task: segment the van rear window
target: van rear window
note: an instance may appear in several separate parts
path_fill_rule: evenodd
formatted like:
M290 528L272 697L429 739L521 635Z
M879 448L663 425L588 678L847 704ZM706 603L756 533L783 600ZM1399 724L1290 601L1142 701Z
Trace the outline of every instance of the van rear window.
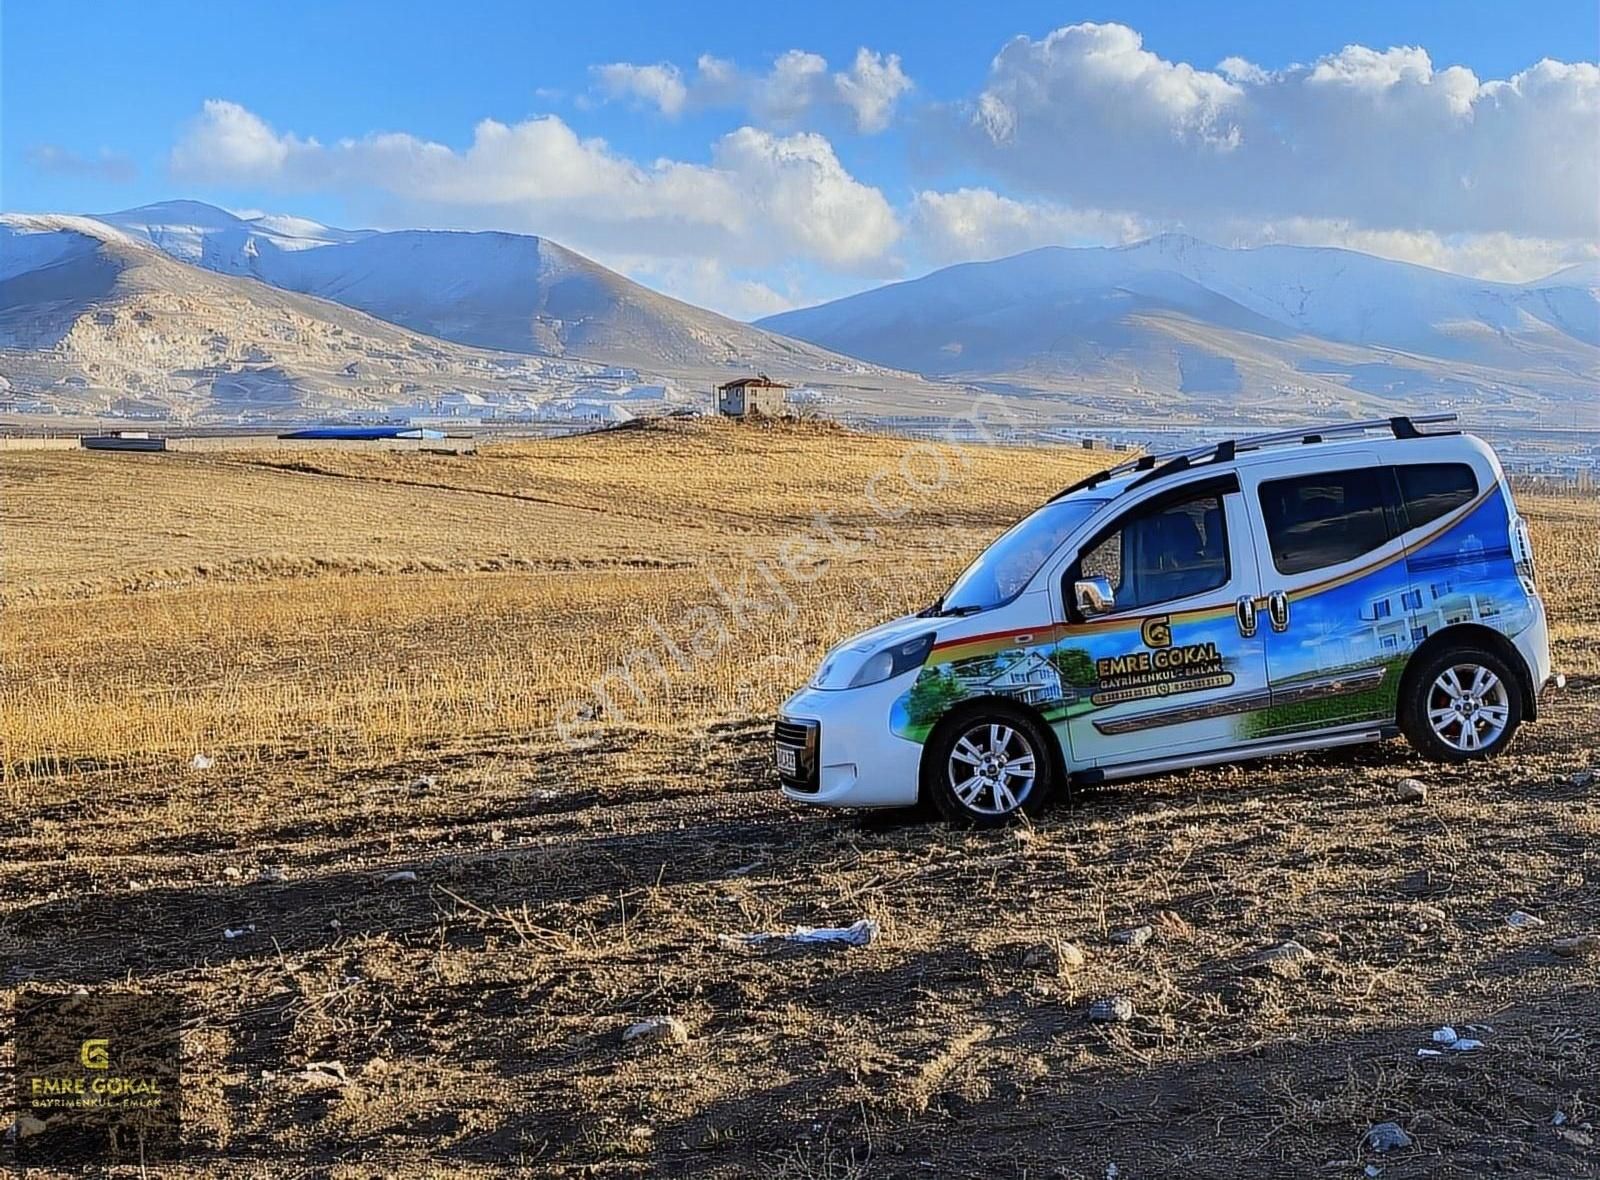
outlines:
M1398 465L1395 469L1406 516L1406 527L1414 529L1426 524L1473 500L1479 491L1476 477L1470 465L1460 463Z
M1337 565L1376 549L1393 537L1383 494L1380 469L1374 467L1346 471L1326 472L1264 482L1260 485L1259 495L1274 565L1281 574L1292 574Z

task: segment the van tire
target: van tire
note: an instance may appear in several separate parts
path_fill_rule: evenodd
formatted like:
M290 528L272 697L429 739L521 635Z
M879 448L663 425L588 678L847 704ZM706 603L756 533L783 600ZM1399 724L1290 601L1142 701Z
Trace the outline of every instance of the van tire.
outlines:
M1025 711L996 700L953 712L938 724L925 746L921 766L922 798L931 801L943 819L955 826L993 828L1015 821L1021 814L1036 815L1044 807L1055 786L1057 760L1050 744L1054 740L1037 719ZM973 776L991 784L998 781L1001 787L979 785L967 791L968 799L962 799L953 767L964 773L970 766ZM1022 768L1031 766L1033 773L1015 807L1006 808L1000 801L1024 783ZM997 765L999 771L988 776L984 772ZM973 760L974 753L985 760L982 765Z
M1453 645L1435 651L1410 668L1402 687L1398 721L1410 744L1427 759L1438 762L1458 763L1494 757L1506 748L1524 717L1525 703L1521 678L1501 655L1476 646ZM1480 669L1494 679L1494 687L1485 693L1470 693ZM1457 700L1465 695L1465 712L1450 716ZM1472 719L1474 710L1480 711L1480 719Z

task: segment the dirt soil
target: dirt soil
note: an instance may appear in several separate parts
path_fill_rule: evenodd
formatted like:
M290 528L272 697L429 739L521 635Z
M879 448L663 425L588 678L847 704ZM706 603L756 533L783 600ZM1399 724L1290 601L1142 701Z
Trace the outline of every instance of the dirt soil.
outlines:
M1555 940L1594 931L1600 903L1595 765L1600 683L1574 684L1499 762L1468 771L1424 765L1401 743L1162 777L1090 792L1051 808L1035 827L992 833L955 832L916 814L834 814L796 809L776 794L764 723L662 735L621 733L575 755L509 735L362 772L323 773L316 760L49 780L25 818L13 809L2 829L4 984L114 982L181 994L187 1006L186 1160L165 1174L423 1174L893 1176L1359 1176L1370 1163L1387 1177L1599 1175L1592 1128L1600 1112L1600 991L1595 960L1557 956ZM866 947L728 946L719 936L867 919L880 930ZM1398 1121L1415 1143L1379 1157L1363 1145L1369 1126ZM687 1038L623 1041L624 1029L655 1016L675 1016ZM1443 1024L1485 1043L1476 1051L1418 1057ZM1253 955L1294 938L1313 954L1300 965L1251 966ZM1127 1023L1090 1023L1089 1003L1118 994L1134 1004ZM1426 803L1395 802L1395 783L1413 775L1431 784ZM1150 925L1144 946L1119 945L1112 933ZM1507 925L1517 909L1544 919L1535 929Z

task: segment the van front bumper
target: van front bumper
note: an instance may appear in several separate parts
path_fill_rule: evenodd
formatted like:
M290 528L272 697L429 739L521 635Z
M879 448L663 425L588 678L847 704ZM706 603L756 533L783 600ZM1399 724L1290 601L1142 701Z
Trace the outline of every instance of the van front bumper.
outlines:
M917 802L921 746L890 732L890 717L895 701L906 692L915 674L858 689L832 690L802 689L781 706L775 737L776 744L797 749L794 772L780 765L781 793L795 801L819 806L875 808L912 806Z

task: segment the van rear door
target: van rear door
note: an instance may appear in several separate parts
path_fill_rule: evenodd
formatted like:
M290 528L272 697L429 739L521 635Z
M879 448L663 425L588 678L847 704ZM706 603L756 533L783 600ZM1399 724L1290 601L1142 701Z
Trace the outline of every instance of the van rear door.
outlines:
M1362 722L1393 721L1402 667L1415 645L1408 594L1409 584L1404 547L1391 489L1392 475L1374 453L1344 452L1333 469L1285 473L1281 464L1258 464L1240 469L1244 494L1260 515L1256 554L1260 570L1270 706L1250 716L1248 739L1337 728Z

